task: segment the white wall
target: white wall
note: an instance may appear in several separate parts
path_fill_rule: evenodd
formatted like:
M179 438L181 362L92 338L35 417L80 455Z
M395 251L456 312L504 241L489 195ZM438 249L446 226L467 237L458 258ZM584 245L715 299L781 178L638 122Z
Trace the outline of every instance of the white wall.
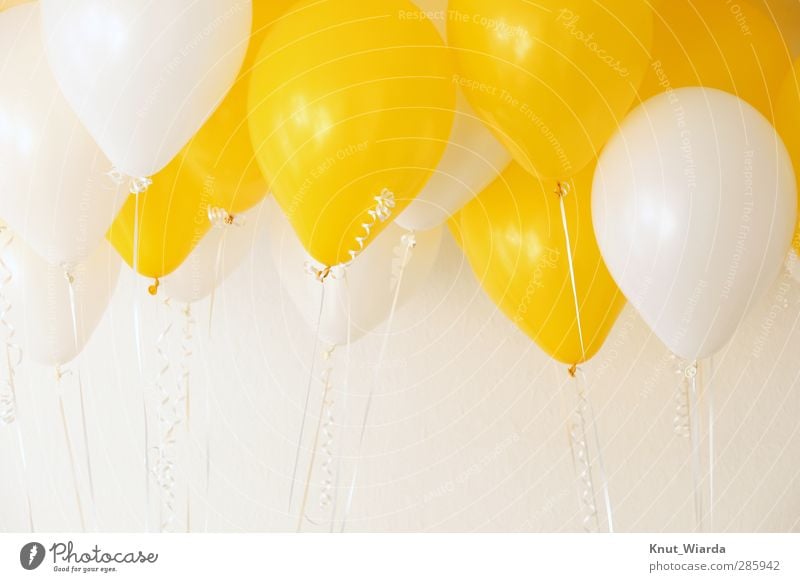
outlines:
M388 344L389 350L373 404L348 531L568 531L581 529L576 483L566 433L567 406L573 389L563 368L556 365L499 313L479 288L455 244L447 237L436 269L425 289L399 312ZM191 366L191 439L180 432L175 529L184 529L188 481L192 530L233 531L294 530L297 506L287 515L288 490L313 338L295 308L281 293L270 262L265 233L261 232L252 256L217 292L212 332L208 328L208 300L193 307L197 322ZM785 275L756 307L728 349L714 359L716 438L714 529L732 531L800 531L800 368L795 347L800 341L800 286ZM667 353L632 310L626 309L602 352L586 367L609 479L617 531L683 531L694 527L689 441L673 432L677 378ZM84 465L80 465L79 485L90 530L139 531L145 527L141 382L134 343L132 276L127 270L107 315L88 346L71 368L80 372L85 392L96 507L94 522ZM29 488L37 530L78 530L80 523L56 396L63 390L70 434L80 463L84 458L74 375L56 383L53 371L24 363L18 370L19 423L27 451L27 480L22 475L13 427L0 427L0 531L21 531L27 528L23 482ZM335 444L355 456L359 422L383 335L380 331L352 347L349 427L336 426ZM141 281L137 290L143 313L144 365L151 407L155 408L152 382L157 370L155 339L170 314L147 294ZM179 363L180 315L173 305L172 366L164 385L173 388ZM308 508L310 519L326 520L318 505L321 457L317 458ZM316 425L320 385L313 389L308 443ZM210 492L206 498L204 448L210 427ZM158 490L151 491L151 529L157 528ZM344 375L344 349L335 358L335 376ZM335 416L343 420L342 393L337 390ZM210 424L204 408L208 393L212 410ZM344 490L353 462L345 461ZM308 458L301 457L301 486ZM306 522L303 529L326 529Z

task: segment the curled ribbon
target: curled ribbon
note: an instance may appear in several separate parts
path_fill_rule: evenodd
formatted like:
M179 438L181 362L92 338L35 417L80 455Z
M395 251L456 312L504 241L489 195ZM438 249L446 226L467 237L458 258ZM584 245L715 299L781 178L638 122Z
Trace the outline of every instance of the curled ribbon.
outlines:
M174 393L169 390L165 381L166 376L171 367L171 363L168 353L167 340L173 326L173 322L168 322L160 333L156 342L156 349L158 356L162 363L155 378L155 386L158 397L157 417L160 434L160 442L155 448L156 457L153 467L153 472L156 483L159 488L161 500L161 516L160 525L161 531L169 531L175 519L175 486L176 482L175 469L174 448L177 441L177 432L183 418L185 395L180 388ZM169 309L169 299L162 302Z
M12 281L13 275L3 259L6 250L13 241L13 236L4 226L0 226L0 234L3 240L0 244L0 326L4 331L4 340L6 356L6 373L3 378L0 393L0 422L7 424L13 423L16 418L16 386L15 382L16 368L22 360L22 349L14 340L16 330L7 317L12 308L7 296L5 290Z

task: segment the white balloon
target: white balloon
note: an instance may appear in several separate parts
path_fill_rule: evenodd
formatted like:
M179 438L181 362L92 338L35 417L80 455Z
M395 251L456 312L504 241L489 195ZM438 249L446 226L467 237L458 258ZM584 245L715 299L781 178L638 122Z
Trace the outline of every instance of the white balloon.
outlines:
M0 14L0 123L0 215L16 233L24 237L39 255L52 263L73 262L88 256L100 242L124 200L117 186L105 173L112 167L62 96L45 58L40 33L40 12L37 2L12 8Z
M794 175L788 153L769 122L751 106L732 95L713 89L685 88L652 98L630 113L600 156L594 179L592 197L594 225L600 250L615 281L652 330L675 354L690 360L714 354L729 341L746 312L778 275L791 242L797 209Z
M389 316L403 261L406 260L398 300L398 306L409 300L429 276L439 251L442 234L442 227L415 234L416 245L406 256L406 247L401 237L407 232L391 223L346 269L346 279L340 266L325 281L325 299L320 325L320 339L334 346L347 343L349 326L351 341L355 341L377 327ZM307 254L274 200L268 199L264 205L272 258L278 273L283 291L297 307L312 329L316 329L322 286L306 269L307 263L318 269L323 267Z
M178 269L161 279L161 288L167 296L178 301L190 303L199 301L211 294L212 290L218 286L241 264L252 248L257 226L256 209L237 216L237 224L220 228L212 228L197 245Z
M101 319L109 303L117 284L121 260L109 243L103 240L88 258L72 266L69 272L73 278L75 318L73 323L73 306L67 274L62 267L49 264L40 257L19 236L15 236L1 254L11 278L2 290L11 306L7 319L14 327L25 358L46 365L61 365L70 361L82 351Z
M504 170L511 160L511 156L494 137L470 106L459 88L457 92L457 107L448 144L437 168L420 193L395 220L398 225L409 230L425 230L441 224L489 185ZM446 39L447 0L415 0L421 11L437 28L442 37ZM453 82L458 85L459 77L454 75Z
M121 172L135 177L150 176L162 169L193 136L221 101L232 84L242 63L250 34L252 5L250 0L172 0L143 2L139 0L42 0L43 28L47 55L63 93L102 149Z

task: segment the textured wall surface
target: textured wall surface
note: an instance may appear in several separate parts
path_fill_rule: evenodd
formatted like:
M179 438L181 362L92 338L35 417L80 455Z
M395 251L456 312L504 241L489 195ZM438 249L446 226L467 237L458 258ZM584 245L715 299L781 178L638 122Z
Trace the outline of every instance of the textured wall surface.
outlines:
M344 396L347 351L340 347L331 358L334 407L333 450L343 452L336 509L341 518L358 445L358 425L371 387L375 392L347 529L371 531L569 531L582 529L566 423L575 389L567 374L501 315L483 294L454 242L448 236L428 285L397 314L382 365L376 369L385 328L351 346L348 396ZM173 530L185 530L188 510L191 530L230 531L295 530L320 403L321 384L314 384L294 506L287 512L288 495L314 337L275 279L264 232L259 232L252 257L217 291L210 331L208 300L192 307L196 324L192 340L189 434L178 429ZM87 528L114 531L154 530L170 512L159 510L159 487L152 485L147 520L143 452L142 388L149 400L151 441L158 442L156 378L160 363L154 344L167 321L175 322L164 343L171 365L161 384L172 391L178 378L183 321L178 304L168 309L147 295L141 280L137 292L142 316L143 374L139 371L133 321L133 276L126 270L111 308L83 355L66 369L74 371L57 382L53 371L23 362L18 371L19 426L25 445L27 471L22 471L14 426L0 427L0 531L26 530L25 486L30 492L35 528L50 531L78 530L81 524L58 401L61 392L78 468L77 481ZM715 449L712 529L730 531L800 531L800 370L796 346L800 344L800 285L785 273L747 318L729 347L713 359L712 381L703 396L713 395ZM604 349L585 369L603 451L617 531L684 531L695 527L690 444L673 429L679 381L667 352L631 309L626 307ZM327 530L332 506L320 507L324 453L314 459L303 530ZM78 372L84 388L94 487L94 504L90 495L79 415ZM702 400L701 472L707 473L706 419L708 398ZM704 509L709 508L708 479L703 475ZM206 445L210 451L209 480L206 484ZM319 359L315 377L327 364Z

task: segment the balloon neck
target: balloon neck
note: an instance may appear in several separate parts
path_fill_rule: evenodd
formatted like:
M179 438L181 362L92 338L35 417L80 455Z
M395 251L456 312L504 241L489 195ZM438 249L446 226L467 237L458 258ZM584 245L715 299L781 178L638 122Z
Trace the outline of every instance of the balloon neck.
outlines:
M565 197L569 194L570 190L570 184L558 181L555 188L554 193L561 198Z
M577 364L574 364L568 368L568 372L571 377L574 378L576 377L577 368Z
M69 285L74 285L75 279L73 269L71 265L64 263L61 266L63 270L63 275L65 279Z
M316 271L315 274L316 279L322 284L330 275L331 271L331 267L327 266L323 268Z
M130 194L135 196L141 194L145 193L152 184L152 180L147 177L131 177L129 186L129 190Z
M151 296L155 296L157 294L160 284L160 280L156 277L153 284L148 287L148 292Z
M54 370L56 381L60 383L64 377L72 374L72 370L66 370L61 366L63 365L59 363L55 365Z
M241 223L236 216L230 213L224 208L209 206L207 212L210 223L215 227L220 227L236 225L240 225Z

